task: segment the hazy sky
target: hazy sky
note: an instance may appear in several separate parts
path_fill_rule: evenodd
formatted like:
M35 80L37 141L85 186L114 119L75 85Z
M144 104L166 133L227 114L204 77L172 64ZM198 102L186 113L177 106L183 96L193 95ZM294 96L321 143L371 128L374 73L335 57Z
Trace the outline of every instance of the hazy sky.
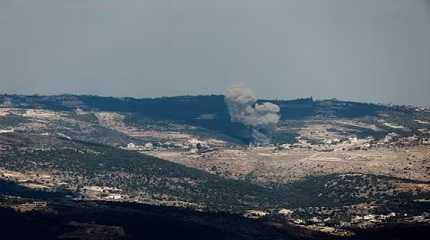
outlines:
M371 102L430 105L430 1L424 0L182 0L0 0L0 93L47 94L73 93L121 96L148 97L193 94L222 93L228 85L238 82L243 83L254 90L260 98L283 98L287 99L310 96L317 98L335 98Z

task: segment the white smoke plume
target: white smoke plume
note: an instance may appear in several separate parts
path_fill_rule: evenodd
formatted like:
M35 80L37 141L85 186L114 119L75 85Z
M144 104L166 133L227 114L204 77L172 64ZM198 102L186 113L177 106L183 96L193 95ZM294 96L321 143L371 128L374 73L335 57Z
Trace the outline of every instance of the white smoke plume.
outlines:
M279 106L276 105L269 102L261 103L257 103L257 99L251 90L240 85L234 85L226 90L225 95L225 101L228 107L231 121L241 123L251 128L253 137L256 142L266 144L270 142L270 137L268 136L276 126L280 118L279 114L280 110Z

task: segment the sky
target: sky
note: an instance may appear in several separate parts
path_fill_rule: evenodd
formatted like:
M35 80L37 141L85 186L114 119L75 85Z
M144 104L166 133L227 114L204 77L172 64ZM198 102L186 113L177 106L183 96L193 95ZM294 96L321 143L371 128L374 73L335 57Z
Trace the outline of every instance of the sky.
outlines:
M259 98L280 99L291 99L311 96L317 99L335 98L354 101L399 104L430 105L430 0L215 0L49 0L0 0L0 93L35 94L90 94L108 96L148 97L207 94L222 94L229 85L240 83L252 89Z

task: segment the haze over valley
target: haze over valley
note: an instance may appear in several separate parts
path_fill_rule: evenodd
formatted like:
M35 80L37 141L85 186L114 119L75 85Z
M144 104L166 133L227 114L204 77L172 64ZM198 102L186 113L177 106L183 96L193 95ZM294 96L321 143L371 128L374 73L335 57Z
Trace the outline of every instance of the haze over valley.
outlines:
M426 239L430 231L430 0L219 0L215 1L187 0L176 1L166 0L0 0L0 239L87 240L196 239L213 240L395 240Z

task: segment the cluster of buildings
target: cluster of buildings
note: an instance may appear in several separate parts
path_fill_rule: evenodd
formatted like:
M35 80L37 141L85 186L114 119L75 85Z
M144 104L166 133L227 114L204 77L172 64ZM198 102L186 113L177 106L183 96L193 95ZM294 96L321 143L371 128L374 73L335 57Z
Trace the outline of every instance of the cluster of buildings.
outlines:
M167 150L169 149L174 150L178 150L186 152L195 153L200 153L209 152L215 150L210 144L206 141L199 140L195 138L191 138L186 141L182 142L175 142L171 141L161 142L149 142L142 144L129 143L127 146L121 148L128 150L137 151L146 151Z
M92 199L96 199L115 200L120 200L126 197L122 192L122 190L120 189L110 187L102 186L84 186L84 187L80 189L80 192L85 196Z
M350 137L341 139L337 138L323 140L321 143L312 143L305 139L298 137L296 143L290 144L283 144L276 146L276 150L304 149L311 149L317 151L336 151L337 149L346 150L366 150L377 147L400 146L430 145L430 138L415 136L417 135L409 136L402 136L396 133L392 132L387 134L384 138L377 140L371 137L360 139L356 137Z
M430 145L430 138L426 137L419 137L415 135L411 136L403 137L398 134L394 133L390 133L385 136L383 140L376 143L376 145L381 145L402 146L425 145Z
M376 226L382 224L393 222L430 223L430 214L425 212L422 214L417 216L413 215L410 216L406 213L387 212L384 214L376 214L368 212L363 209L361 214L345 213L339 215L335 214L336 210L322 207L325 209L320 212L307 212L307 210L302 208L294 209L275 209L267 211L255 210L249 210L244 213L243 216L251 219L270 218L280 223L292 226L299 227L309 230L312 232L329 233L332 237L339 236L352 236L354 233L349 230L356 228L363 229L363 228ZM301 211L301 214L296 213ZM299 229L293 228L297 231Z

